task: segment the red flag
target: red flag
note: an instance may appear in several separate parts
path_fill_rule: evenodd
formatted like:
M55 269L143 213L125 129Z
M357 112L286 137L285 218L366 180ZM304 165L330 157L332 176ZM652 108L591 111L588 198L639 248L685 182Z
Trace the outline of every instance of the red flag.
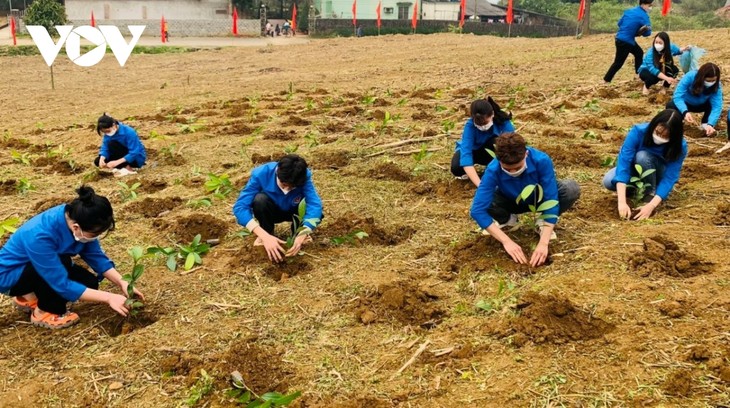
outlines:
M96 27L96 24L93 9L91 12L91 25L92 27Z
M161 18L161 39L162 43L165 43L166 41L166 34L165 32L166 22L163 15Z
M238 35L238 31L237 24L238 17L237 8L235 7L234 6L232 18L233 20L232 31L233 35Z
M577 20L579 21L583 20L585 13L585 8L586 6L585 1L587 0L581 0L578 11L578 15Z
M353 0L352 8L353 20L353 25L356 26L357 24L357 16L356 18L357 12L357 0Z
M10 18L10 25L11 33L13 41L13 45L15 46L17 45L16 30L15 18L12 15Z
M295 3L293 6L292 12L291 25L291 30L294 31L296 30L297 7Z
M377 22L376 23L378 28L381 28L381 7L382 3L380 0L376 9Z
M412 27L414 30L415 32L417 25L418 6L418 4L416 1L414 4L414 10L412 18Z
M662 16L667 16L671 9L671 0L664 0L663 3L662 12Z
M460 5L460 18L459 27L462 28L464 24L465 18L466 4L466 0L461 0Z
M511 25L513 22L513 0L509 0L508 5L506 17L506 22Z

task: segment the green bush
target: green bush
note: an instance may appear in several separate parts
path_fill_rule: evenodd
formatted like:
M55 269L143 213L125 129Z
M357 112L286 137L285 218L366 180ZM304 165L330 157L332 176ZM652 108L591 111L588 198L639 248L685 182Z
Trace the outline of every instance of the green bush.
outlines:
M63 25L67 22L67 18L64 5L55 0L35 0L28 8L25 13L24 22L27 25L39 25L45 27L51 36L57 36L58 34L54 26L59 25Z

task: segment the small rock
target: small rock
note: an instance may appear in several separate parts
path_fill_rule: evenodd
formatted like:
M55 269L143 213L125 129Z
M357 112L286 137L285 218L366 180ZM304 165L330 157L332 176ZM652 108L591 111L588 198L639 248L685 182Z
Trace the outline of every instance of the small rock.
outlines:
M119 382L113 382L109 385L108 389L111 391L119 390L119 389L123 388L123 383Z
M364 310L360 315L360 319L363 324L369 324L373 322L377 319L377 315L373 312L370 310Z

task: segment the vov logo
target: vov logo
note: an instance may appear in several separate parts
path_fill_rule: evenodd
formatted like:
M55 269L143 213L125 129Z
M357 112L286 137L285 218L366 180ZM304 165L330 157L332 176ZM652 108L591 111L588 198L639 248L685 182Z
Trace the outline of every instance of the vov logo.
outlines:
M142 34L146 26L135 25L127 26L133 37L128 44L117 27L108 25L100 25L96 28L91 26L55 26L60 36L58 43L54 42L44 26L26 26L32 38L48 66L51 67L65 42L66 46L66 53L70 60L79 66L88 67L94 66L102 60L106 52L107 44L121 66L124 66L132 51ZM97 46L85 54L81 55L80 37L82 37Z

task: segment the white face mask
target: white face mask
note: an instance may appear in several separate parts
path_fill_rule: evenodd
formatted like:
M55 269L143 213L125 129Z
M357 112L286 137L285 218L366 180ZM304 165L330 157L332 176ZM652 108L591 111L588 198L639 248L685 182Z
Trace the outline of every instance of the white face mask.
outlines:
M478 130L483 131L487 131L493 126L493 122L489 122L489 123L480 126L475 124L475 126Z
M518 177L523 174L526 170L527 168L527 163L525 163L525 165L520 169L516 171L512 172L510 172L502 168L502 171L512 177Z
M117 132L118 128L113 128L107 132L104 132L105 135L110 137L114 136Z
M664 45L662 44L655 44L655 50L658 52L662 52L664 49Z
M655 144L660 145L668 143L668 140L661 137L655 132L654 132L652 136Z
M293 188L285 188L277 177L276 181L277 185L284 194L288 194L292 189Z
M704 81L704 86L707 88L711 87L715 85L716 81Z
M88 243L100 240L100 236L96 235L98 236L92 238L88 238L83 235L83 231L79 225L75 223L75 225L79 227L79 231L81 232L81 236L80 237L78 236L72 231L74 238L77 242L84 243Z

